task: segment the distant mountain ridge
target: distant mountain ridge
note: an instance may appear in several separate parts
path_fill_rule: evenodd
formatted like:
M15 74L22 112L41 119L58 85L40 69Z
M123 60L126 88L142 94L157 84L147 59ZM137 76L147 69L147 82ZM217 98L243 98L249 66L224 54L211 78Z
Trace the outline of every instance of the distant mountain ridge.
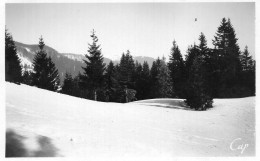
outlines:
M61 80L62 82L63 80L66 72L67 72L71 73L74 78L79 72L83 74L83 69L81 68L86 66L83 60L86 60L85 56L83 55L71 53L60 53L56 50L53 48L46 45L45 46L44 48L48 56L50 56L58 69ZM30 45L19 42L15 42L15 43L17 50L18 55L21 61L21 63L23 70L31 70L31 72L33 68L32 64L34 57L36 53L39 49L38 44L34 44ZM146 60L151 68L152 62L156 59L154 59L150 57L137 56L132 58L140 63L142 63ZM111 60L112 61L111 59L104 57L104 62L107 66ZM116 63L115 64L120 62L117 60L112 62Z
M83 69L81 68L86 66L83 60L84 59L86 60L85 56L76 54L68 53L60 53L56 50L49 46L45 45L44 49L46 52L48 56L50 56L52 60L55 64L59 72L60 77L62 82L63 80L66 72L67 72L71 73L74 78L79 72L83 74ZM32 63L35 55L39 48L37 44L30 45L21 43L19 42L15 42L16 48L17 48L17 52L22 64L23 70L33 70ZM107 58L104 58L104 63L108 64L111 60Z

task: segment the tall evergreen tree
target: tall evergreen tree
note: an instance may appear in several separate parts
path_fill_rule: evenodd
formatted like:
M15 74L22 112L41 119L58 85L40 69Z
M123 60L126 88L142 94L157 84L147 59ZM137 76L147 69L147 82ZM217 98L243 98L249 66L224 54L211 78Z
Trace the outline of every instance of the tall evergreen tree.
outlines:
M232 92L238 90L237 85L238 87L239 79L239 74L241 70L241 66L239 58L240 52L239 45L238 47L235 31L231 23L230 19L226 20L224 17L218 29L215 38L214 36L213 44L215 47L215 53L213 54L216 54L218 58L217 60L219 65L217 71L219 71L220 78L219 78L221 86L219 92L218 96L223 97L236 97L236 92Z
M93 29L91 36L92 40L92 44L89 44L89 48L88 53L90 53L85 55L85 56L87 59L88 60L84 60L86 67L82 67L84 71L84 75L82 78L82 80L85 84L85 88L90 90L93 94L91 98L90 99L98 100L97 99L97 94L98 90L102 89L104 84L104 77L105 65L103 62L103 57L101 53L100 45L97 45L98 39L96 35L95 36L95 32Z
M150 73L150 83L149 98L158 98L158 78L157 76L159 72L159 68L161 61L159 58L159 57L154 61L153 62Z
M151 98L159 98L159 94L158 92L159 90L158 77L161 61L159 58L159 56L153 63L151 68L150 75L150 83L151 81L150 85L149 96Z
M172 81L170 76L170 72L167 66L165 61L165 57L164 56L160 62L159 71L157 76L158 82L158 90L159 98L167 98L171 97L172 93L172 88L171 81Z
M143 86L142 85L143 93L142 99L147 99L149 98L149 94L151 86L150 74L150 70L148 62L144 61L142 69L141 77Z
M244 86L244 92L243 90L244 95L242 96L250 96L255 95L255 62L250 54L248 50L248 49L247 45L241 55L241 59L242 71L240 75L240 84L243 88Z
M6 31L8 30L5 30L5 80L8 81L16 83L18 83L22 82L22 68L20 64L20 60L17 54L17 52L15 44L11 34Z
M205 36L201 31L200 37L199 35L199 40L200 42L198 47L200 51L200 54L204 57L205 57L209 49L208 49L207 45L207 41Z
M244 50L244 53L243 51L241 55L240 59L241 57L241 62L242 70L244 71L248 71L253 69L254 67L254 59L253 61L252 57L248 51L248 46L246 46Z
M186 65L186 71L188 71L187 76L187 81L185 90L186 102L190 107L190 108L194 108L196 110L205 110L208 108L212 107L213 99L212 95L212 91L210 87L210 79L212 75L211 76L210 69L211 62L210 59L211 53L208 51L210 51L207 46L207 42L205 37L203 33L201 33L199 37L200 42L198 46L195 45L188 50L187 60Z
M47 57L47 54L44 48L45 45L42 36L39 41L39 49L40 49L36 54L33 60L33 65L34 71L32 74L32 84L40 88L41 88L53 91L57 91L59 87L60 82L59 77L58 71L55 66L50 57Z
M197 48L198 49L197 56L201 56L202 61L203 59L201 66L200 64L200 68L204 67L203 71L204 85L206 88L207 86L206 93L211 97L213 97L215 90L217 86L216 84L218 84L217 79L215 79L214 67L216 62L215 61L212 56L213 54L212 50L210 50L207 46L207 41L205 35L201 32L200 36L199 37L199 44Z
M131 54L129 50L127 50L126 54L123 53L121 58L120 61L119 65L120 73L119 81L122 86L127 86L127 88L133 88L134 86L134 78L135 66L134 61Z
M106 69L105 78L105 86L106 96L106 100L107 102L116 101L116 91L118 90L119 86L118 82L116 78L116 70L114 65L112 61L111 60Z
M134 79L133 77L135 84L135 89L137 92L136 96L138 100L142 100L143 98L143 86L142 73L143 69L142 64L137 61L135 62L135 66Z
M195 59L192 66L191 71L190 71L187 85L186 102L189 107L196 110L205 110L208 108L212 107L213 99L210 95L208 88L210 88L206 85L208 85L207 80L205 77L207 72L205 67L204 64L204 59L202 55L198 55Z
M184 62L180 51L178 46L177 45L175 39L173 42L173 46L171 50L171 54L169 60L170 60L168 64L168 65L170 72L172 83L173 91L173 95L171 96L176 97L183 98L184 96L183 89L185 84L184 83L185 77L185 73Z
M194 45L189 46L187 52L187 54L185 60L185 70L186 74L189 74L192 66L195 59L199 54L200 52L198 46L194 44Z

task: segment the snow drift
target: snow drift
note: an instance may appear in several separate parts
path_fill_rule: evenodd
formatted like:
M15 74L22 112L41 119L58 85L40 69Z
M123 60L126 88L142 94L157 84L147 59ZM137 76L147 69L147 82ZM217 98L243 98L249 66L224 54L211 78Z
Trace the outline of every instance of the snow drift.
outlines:
M35 157L40 156L72 156L92 158L101 157L157 157L196 156L255 156L255 97L242 98L236 99L214 99L214 108L204 111L195 111L187 109L183 105L183 100L177 99L157 99L133 102L125 104L97 102L78 98L24 85L18 85L10 83L6 83L6 128L8 132L7 138L7 142L14 146L14 144L8 142L10 137L20 140L26 153L22 156L31 156Z

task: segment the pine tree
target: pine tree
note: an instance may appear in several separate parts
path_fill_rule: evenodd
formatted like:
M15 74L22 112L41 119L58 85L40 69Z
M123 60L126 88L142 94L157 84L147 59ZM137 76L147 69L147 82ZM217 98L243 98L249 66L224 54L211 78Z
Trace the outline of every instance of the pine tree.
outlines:
M173 42L173 46L171 50L171 54L169 60L170 60L168 64L168 65L170 72L172 83L173 90L172 97L176 97L183 98L184 96L183 90L184 86L185 74L184 62L180 51L178 46L177 45L175 39Z
M195 44L188 47L188 49L187 54L185 60L185 70L186 74L189 74L192 66L195 59L199 54L200 52L198 46L196 46Z
M158 92L159 90L158 77L161 61L159 58L159 56L153 63L151 68L150 75L150 83L149 98L159 98L159 94Z
M131 55L129 50L127 50L126 54L123 53L121 58L120 61L119 66L120 70L119 73L120 71L120 76L119 81L122 86L127 86L127 88L133 88L134 86L134 76L135 66L134 61L132 57L132 55Z
M206 92L210 97L213 97L214 91L214 86L212 86L212 81L216 81L211 79L214 78L213 67L214 69L214 63L212 59L212 54L211 50L207 47L207 41L205 36L201 31L201 34L199 36L199 42L200 42L197 48L198 48L198 52L197 56L201 56L203 60L203 62L202 67L204 68L203 71L203 76L205 80L204 81L204 86L206 86L207 87Z
M32 84L40 88L41 88L53 91L57 91L59 87L60 82L59 77L58 71L55 66L50 57L47 57L47 54L44 48L45 45L42 37L41 36L39 43L39 49L40 49L36 54L33 60L33 65L34 71L32 74Z
M144 61L143 65L142 69L143 67L141 75L142 81L143 87L142 85L143 93L143 97L141 98L145 99L148 99L149 97L150 90L151 84L150 75L150 71L149 64L145 61Z
M30 85L32 85L32 72L27 70L25 70L22 76L23 80L22 82L25 84Z
M171 97L172 93L172 88L171 81L172 81L170 76L170 72L167 66L165 61L165 57L164 56L160 62L159 70L158 73L157 77L158 83L158 92L159 98L167 98Z
M189 75L187 86L186 100L185 101L190 108L197 110L205 110L208 108L212 107L213 99L210 95L208 88L209 89L208 85L206 75L206 69L204 65L204 59L202 55L198 55L195 59L191 68Z
M186 72L187 80L185 90L185 95L186 99L185 101L189 107L194 109L197 110L205 110L208 108L212 107L213 100L211 87L210 84L211 79L212 75L211 70L211 53L207 46L207 42L205 37L203 33L201 33L199 37L200 42L198 46L194 44L194 46L191 46L188 50L188 54L186 57Z
M105 65L103 62L103 57L101 53L100 45L97 45L98 39L96 35L95 36L95 32L93 29L91 36L92 40L92 44L89 44L89 48L88 53L90 53L85 55L85 56L87 59L88 60L84 60L86 67L82 67L84 71L84 75L82 79L82 80L85 84L84 83L85 88L90 90L93 94L91 98L92 99L96 100L98 99L97 92L103 88L104 82L104 77Z
M248 51L248 46L246 46L240 57L241 61L242 70L245 71L252 70L254 67L254 60L253 60L251 55L250 57L250 53Z
M238 88L239 78L239 74L241 71L241 66L239 58L240 52L239 45L238 47L235 31L231 23L230 19L226 20L227 19L223 18L221 24L218 28L216 35L213 41L213 45L215 46L215 53L217 56L218 69L215 70L219 72L219 80L221 85L218 92L218 96L223 97L237 97L237 95L235 91L239 90Z
M18 84L22 82L22 68L20 64L20 60L17 54L17 52L15 44L11 34L6 31L8 30L5 30L5 80L11 82L18 83Z
M115 70L115 74L114 74L116 82L114 98L113 97L114 101L113 99L114 102L119 102L124 103L126 101L125 98L125 91L124 91L125 89L124 84L123 86L121 82L120 84L121 73L121 69L119 64L116 64L114 68ZM121 58L122 60L122 57Z
M117 90L119 85L115 74L116 74L116 70L114 65L112 61L111 60L106 69L105 78L105 86L106 96L106 100L107 102L116 101L116 90Z
M143 86L142 73L143 69L142 64L137 61L136 60L135 67L134 78L133 78L135 82L135 88L137 92L136 96L138 100L142 100L143 98Z
M85 90L83 85L85 84L82 82L82 78L83 76L79 71L78 75L76 75L73 79L73 83L72 96L74 96L82 98L87 98L88 94L88 91Z
M207 55L208 50L209 50L207 46L207 41L205 36L201 31L200 37L199 35L199 40L200 42L198 47L200 51L200 54L204 57L208 56Z
M128 49L125 55L123 52L121 59L120 58L119 69L119 78L118 80L121 87L122 90L123 88L123 93L121 90L120 94L122 94L121 97L124 98L122 102L127 102L127 91L131 90L135 88L135 82L134 78L135 66L134 61L131 54L129 50Z
M244 95L242 96L250 96L255 95L255 62L252 58L252 57L248 51L248 47L246 46L244 50L244 52L242 52L240 59L242 67L242 70L240 76L240 84L243 88L244 86L244 92L243 90Z
M73 88L74 88L72 75L70 73L66 72L65 75L65 76L62 87L61 93L67 94L69 95L73 95Z

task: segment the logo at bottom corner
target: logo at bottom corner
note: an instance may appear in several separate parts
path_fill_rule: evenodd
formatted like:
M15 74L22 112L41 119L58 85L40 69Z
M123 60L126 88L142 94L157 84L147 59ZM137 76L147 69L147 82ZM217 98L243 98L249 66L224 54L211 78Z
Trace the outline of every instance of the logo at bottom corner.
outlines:
M230 150L234 151L238 151L242 154L243 154L245 150L249 147L249 144L243 143L243 142L242 138L237 138L233 140L230 144Z

